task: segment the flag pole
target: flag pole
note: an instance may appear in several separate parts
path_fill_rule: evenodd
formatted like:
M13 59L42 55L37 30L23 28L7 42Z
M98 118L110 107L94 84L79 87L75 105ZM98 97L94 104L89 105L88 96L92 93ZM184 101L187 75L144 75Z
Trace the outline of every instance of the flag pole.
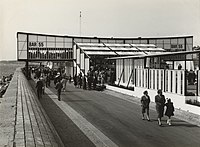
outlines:
M80 31L80 37L82 32L81 31L81 16L82 18L81 14L81 10L80 13L80 29L79 27Z

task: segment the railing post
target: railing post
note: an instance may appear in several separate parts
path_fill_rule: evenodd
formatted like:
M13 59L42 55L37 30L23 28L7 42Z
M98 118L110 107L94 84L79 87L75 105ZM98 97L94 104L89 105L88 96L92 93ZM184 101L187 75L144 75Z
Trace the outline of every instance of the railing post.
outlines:
M127 87L128 88L131 78L133 73L133 69L132 68L131 74L130 74L128 82Z
M199 69L197 72L197 77L196 90L196 94L198 97L199 93Z
M187 94L187 71L185 70L184 83L184 96L188 95Z
M137 77L135 76L137 76L136 72L137 74L137 69L135 69L135 75L134 79L135 87L137 86L136 81Z
M147 88L150 89L150 69L148 67L147 73L148 71L147 75L148 73L148 82L147 80L148 83Z
M124 72L124 67L121 73L120 78L118 83L118 87L121 81L122 77L122 76Z

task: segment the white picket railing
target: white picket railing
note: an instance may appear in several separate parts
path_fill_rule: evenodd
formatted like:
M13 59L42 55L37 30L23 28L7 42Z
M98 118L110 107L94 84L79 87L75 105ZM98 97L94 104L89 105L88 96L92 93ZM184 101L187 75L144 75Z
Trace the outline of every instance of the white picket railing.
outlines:
M182 95L185 95L185 71L183 70L173 70L155 69L147 69L137 68L139 69L135 69L135 77L136 75L135 82L135 86L138 87L142 87L150 89L156 89L154 90L161 89L166 92L174 93Z

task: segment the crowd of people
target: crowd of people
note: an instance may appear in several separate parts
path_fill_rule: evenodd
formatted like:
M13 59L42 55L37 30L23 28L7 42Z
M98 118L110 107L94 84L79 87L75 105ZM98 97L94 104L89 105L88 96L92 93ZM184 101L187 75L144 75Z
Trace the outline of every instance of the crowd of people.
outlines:
M172 125L171 120L171 116L174 116L174 107L172 102L171 99L167 99L167 103L165 97L162 93L162 90L159 89L157 92L157 95L155 97L156 109L157 113L158 125L161 126L162 126L162 124L161 120L164 115L164 114L168 117L167 122L167 124L171 126ZM148 95L148 91L144 91L143 94L143 96L141 98L142 114L142 118L144 121L145 117L145 113L146 113L146 117L149 122L150 120L149 112L150 96ZM165 108L166 106L166 110Z
M0 98L4 95L6 91L13 76L13 74L11 74L7 76L2 76L2 78L0 80Z
M79 74L74 76L73 78L74 84L75 87L82 88L85 90L92 90L90 89L101 91L105 89L106 87L105 88L105 83L108 83L113 84L114 82L113 78L114 74L111 70L105 71L107 70L88 70L87 74L85 75L84 75L80 72Z
M44 94L45 87L49 87L51 86L51 82L52 80L54 81L54 85L58 92L58 100L60 100L60 95L61 91L66 91L66 84L67 82L71 83L73 82L75 87L77 88L81 88L85 90L95 90L102 91L106 88L105 83L113 84L114 82L114 73L111 69L109 70L88 70L87 74L85 75L81 72L77 75L75 74L72 78L71 75L67 76L63 70L54 70L47 68L33 68L31 69L30 69L32 74L34 74L34 78L37 79L36 87L37 91L38 98L42 98L42 94Z

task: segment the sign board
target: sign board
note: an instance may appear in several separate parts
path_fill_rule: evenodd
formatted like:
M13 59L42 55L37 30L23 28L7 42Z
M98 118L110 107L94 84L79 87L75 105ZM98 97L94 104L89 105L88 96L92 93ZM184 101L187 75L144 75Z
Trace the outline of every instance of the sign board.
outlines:
M30 48L41 48L45 47L45 42L29 42L28 44Z

